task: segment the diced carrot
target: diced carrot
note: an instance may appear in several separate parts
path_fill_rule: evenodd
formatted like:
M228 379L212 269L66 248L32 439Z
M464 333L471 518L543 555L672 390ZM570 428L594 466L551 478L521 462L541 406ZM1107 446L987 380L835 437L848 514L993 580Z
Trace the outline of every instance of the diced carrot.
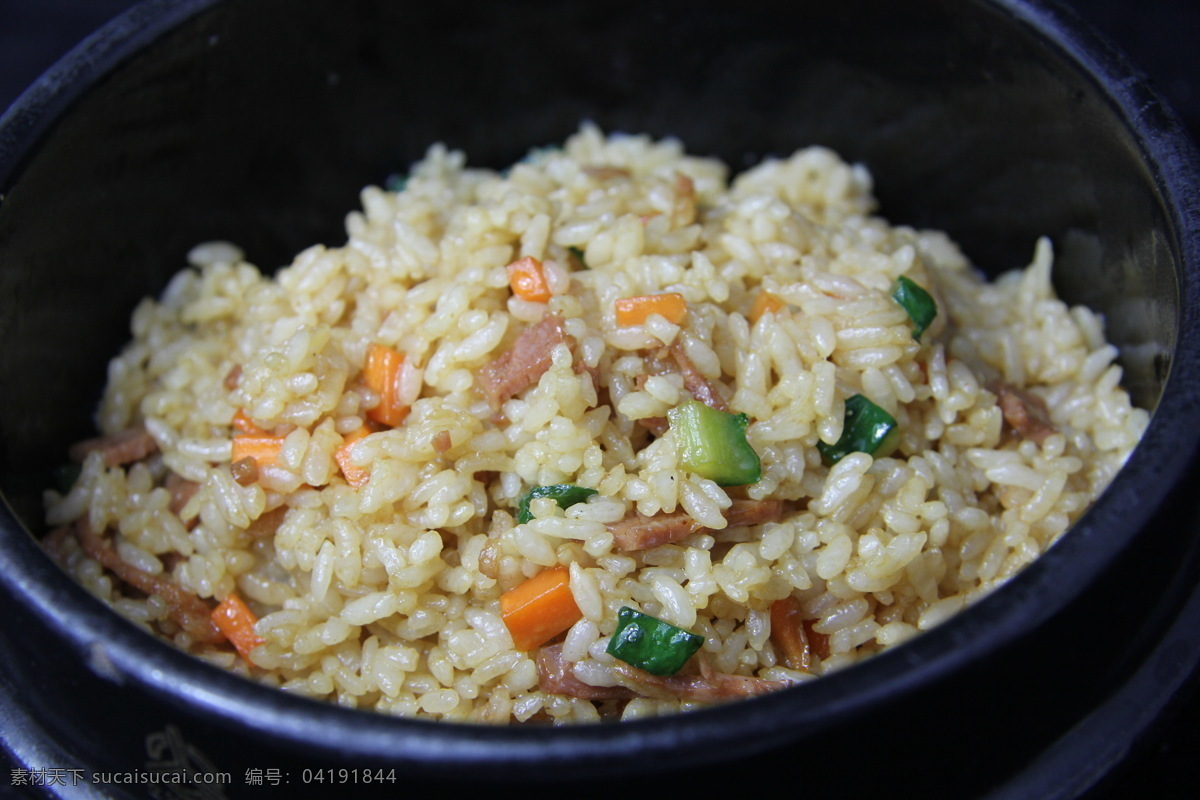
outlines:
M235 413L232 419L232 426L243 434L255 436L266 436L270 435L268 431L259 426L247 415L243 409L238 409Z
M500 600L502 617L511 634L517 649L527 651L534 649L571 627L582 615L570 591L568 566L558 566L541 572L501 595Z
M789 596L772 603L770 610L771 628L770 639L777 649L785 664L792 669L811 671L813 666L812 655L804 626L800 604L794 597Z
M385 345L374 343L369 347L363 373L363 379L366 386L380 396L379 404L367 411L368 418L386 426L395 427L402 423L410 408L399 400L399 378L405 355Z
M353 444L371 433L370 429L365 425L345 436L342 444L335 452L335 459L348 483L356 489L367 483L370 474L368 469L355 465L350 458L350 450Z
M278 464L278 459L285 441L284 437L279 437L267 435L239 435L233 437L231 463L235 463L247 458L253 459L259 468Z
M686 301L680 293L665 293L654 295L645 295L618 299L615 303L616 320L618 325L627 326L644 324L650 315L657 314L677 325L683 322L687 313Z
M748 318L751 323L755 323L765 313L776 313L785 306L785 302L778 297L765 291L760 291L756 298L748 315Z
M265 641L254 631L258 619L237 594L230 594L212 610L211 619L221 633L232 643L242 657L248 661L251 651Z
M546 303L551 299L551 293L546 280L542 263L538 259L527 256L507 265L506 269L511 289L515 295L522 299L533 302Z

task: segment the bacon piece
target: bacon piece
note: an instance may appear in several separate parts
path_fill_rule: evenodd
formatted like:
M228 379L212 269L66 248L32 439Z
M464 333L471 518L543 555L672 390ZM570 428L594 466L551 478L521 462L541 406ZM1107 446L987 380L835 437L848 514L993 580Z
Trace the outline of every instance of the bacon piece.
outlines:
M260 477L258 462L252 457L247 456L239 459L231 463L231 473L235 481L242 486L249 486L257 482Z
M811 619L806 619L803 623L803 628L810 650L822 660L828 659L831 654L831 649L829 643L829 635L815 631L813 626L816 624L817 620Z
M789 667L793 669L811 672L813 667L812 650L809 643L799 602L790 595L773 603L770 610L771 626L770 638L783 662Z
M227 390L232 391L238 388L242 376L243 368L241 364L235 364L225 376L223 380L223 385Z
M998 382L987 387L997 395L999 406L1006 422L1021 438L1031 440L1040 446L1050 436L1058 431L1050 420L1048 408L1040 396L1005 383Z
M714 385L710 383L696 367L687 355L685 349L677 339L669 348L670 355L678 367L684 381L684 386L693 396L697 400L712 408L722 411L728 411L728 405Z
M185 506L200 488L200 484L186 479L174 472L169 472L164 482L164 487L171 493L171 500L168 508L175 516L180 516ZM188 529L194 528L199 521L198 516L184 522Z
M582 172L592 178L603 181L621 178L629 178L631 173L626 169L618 167L603 165L591 166L582 168Z
M142 460L158 450L157 443L143 426L138 425L109 436L98 437L81 441L71 446L68 453L73 460L81 463L91 452L100 451L103 455L105 466L110 467L127 464Z
M65 567L67 556L66 541L70 533L71 525L62 525L48 532L41 540L42 547L52 559L61 566Z
M288 505L279 505L261 515L250 524L245 531L256 539L259 539L274 535L279 527L283 522L289 509Z
M644 550L679 541L704 528L683 510L670 513L661 513L649 517L634 511L616 522L606 524L608 529L613 534L614 540L613 546L617 550L627 552Z
M171 494L171 501L168 508L177 516L199 489L200 485L193 481L186 479L174 472L169 472L164 482L164 486Z
M516 520L505 512L498 512L493 515L487 531L487 541L479 555L478 566L480 573L490 578L495 579L499 578L501 565L501 540L504 534L514 526ZM493 472L477 473L476 478L486 485L491 478L497 474Z
M677 339L672 345L646 357L647 373L638 377L635 382L638 389L642 389L647 379L652 376L667 374L676 370L682 376L685 388L696 400L717 410L728 411L728 404L715 386L698 369L687 355L683 346ZM656 436L662 436L668 429L669 425L666 417L647 417L636 421ZM675 369L668 363L668 359L674 362Z
M644 361L647 371L643 374L637 376L634 381L635 387L638 391L644 390L646 382L650 377L668 374L672 371L671 367L664 359L666 355L666 348L662 348L644 356ZM662 416L654 416L636 420L637 424L648 430L656 437L661 437L670 427L667 418Z
M667 417L656 416L652 417L640 418L637 422L656 437L660 437L664 435L669 428L669 423Z
M594 387L598 392L601 386L599 378L600 376L600 370L598 366L589 366L581 358L577 358L574 364L574 372L577 374L587 373L592 381Z
M489 540L484 546L480 554L478 561L479 572L486 577L494 579L498 578L499 574L499 540Z
M536 657L536 663L539 679L539 689L549 693L582 699L591 700L630 699L636 696L634 692L623 686L607 687L593 686L578 679L573 673L571 663L563 657L561 644L539 648Z
M508 350L496 359L484 365L477 375L477 380L493 409L498 409L502 403L537 382L551 366L553 348L560 343L570 343L562 317L556 314L547 314L541 321L523 331Z
M712 530L700 524L684 511L658 514L648 517L637 512L630 513L620 520L606 525L614 538L614 549L627 552L644 550L679 541L696 532ZM782 517L784 505L782 500L749 500L735 499L724 514L729 527L760 524L778 520Z
M696 213L696 203L694 182L690 177L681 173L677 173L674 187L675 191L675 197L672 209L672 222L678 226L686 226L695 221Z
M786 682L714 672L705 659L700 660L700 674L678 674L670 676L657 676L622 662L617 661L611 669L620 676L627 687L645 696L679 699L700 702L714 702L759 696L785 688L792 684Z
M801 618L802 611L799 602L792 595L773 603L770 610L772 627L770 637L784 663L790 668L811 672L814 666L814 656L822 660L830 657L829 636L815 631L814 626L817 620Z
M95 532L84 517L75 523L75 535L85 552L125 583L148 595L153 594L161 596L169 605L168 616L189 634L196 641L209 643L222 641L223 637L211 620L211 607L197 596L186 591L175 582L163 576L146 572L122 560L112 542Z

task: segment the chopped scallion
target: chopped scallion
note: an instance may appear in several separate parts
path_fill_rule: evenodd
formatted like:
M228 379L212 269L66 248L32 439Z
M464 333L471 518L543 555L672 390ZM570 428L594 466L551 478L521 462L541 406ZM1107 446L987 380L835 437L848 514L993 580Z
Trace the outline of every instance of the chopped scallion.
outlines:
M619 660L657 676L673 675L680 670L691 656L703 645L704 637L628 607L622 607L618 613L618 625L605 651Z
M913 323L912 336L919 342L921 334L928 328L937 315L937 308L936 303L930 294L922 287L906 276L900 275L893 286L892 296L904 309Z
M52 473L54 488L62 494L68 493L72 488L79 478L82 470L82 465L77 463L70 463L57 466Z
M392 174L385 180L385 188L389 191L395 193L400 193L406 188L408 181L408 175Z
M852 452L863 452L874 457L885 457L894 450L899 438L899 426L893 416L861 394L856 394L846 400L843 432L838 441L832 445L818 441L817 446L826 464L833 464Z
M519 500L517 523L525 524L534 518L530 510L530 504L533 499L546 497L554 499L563 510L579 502L584 502L591 496L598 492L594 489L568 484L557 484L546 486L535 486Z

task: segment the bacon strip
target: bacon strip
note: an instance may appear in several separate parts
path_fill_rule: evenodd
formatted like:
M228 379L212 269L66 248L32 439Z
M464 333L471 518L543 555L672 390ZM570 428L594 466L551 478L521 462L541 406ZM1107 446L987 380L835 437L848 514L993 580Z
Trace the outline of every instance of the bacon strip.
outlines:
M1040 396L1005 383L998 382L987 387L998 396L998 403L1006 422L1021 438L1031 440L1040 446L1050 436L1058 431L1050 420L1049 411L1044 401Z
M143 459L157 451L157 443L143 426L138 425L109 436L96 437L78 442L69 448L69 457L80 463L92 452L99 451L103 454L105 466L110 467L132 463Z
M712 408L723 411L728 411L728 405L713 384L708 381L689 358L680 342L676 340L669 348L670 355L677 365L684 380L684 386L693 396L697 400Z
M555 314L547 314L541 321L522 332L507 351L496 359L484 365L477 375L477 381L492 407L497 410L502 403L537 382L551 366L553 348L560 343L570 343L562 317Z
M677 173L674 187L675 191L675 196L672 208L672 221L675 225L682 226L690 225L696 219L696 202L694 182L690 177L681 173Z
M539 679L539 688L549 693L582 699L591 700L631 699L637 695L631 690L623 686L607 687L592 686L575 677L571 665L562 655L562 645L555 645L540 648L536 657L536 663Z
M710 530L693 519L685 510L658 514L648 517L634 511L620 520L606 525L614 538L614 549L627 552L644 550L679 541L697 532ZM782 500L761 500L735 499L724 514L729 527L761 524L782 518L784 505Z
M652 376L666 374L673 371L666 359L672 360L684 382L684 388L698 401L712 408L723 411L730 410L727 403L714 384L708 381L687 355L682 343L677 340L669 347L662 349L646 358L648 369L647 375L639 376L637 383L639 390L643 387L646 379ZM636 421L656 436L662 436L669 427L666 417L647 417Z
M637 420L640 425L649 431L656 437L660 437L666 433L669 428L669 423L666 417L657 416L655 417L648 417Z
M615 523L608 523L606 527L614 535L614 549L626 552L645 550L681 540L702 529L702 526L684 511L662 513L649 517L634 511Z
M809 644L800 605L796 598L789 596L773 603L770 610L771 627L770 638L783 662L789 667L793 669L811 672L813 667L812 650Z
M818 632L813 628L818 620L812 619L806 619L803 623L803 627L809 648L822 660L828 659L832 653L829 642L829 635Z
M252 522L245 531L257 540L274 535L279 527L283 522L289 510L288 505L280 505L264 513Z
M171 494L171 501L168 508L178 516L190 499L196 494L200 487L198 483L186 479L174 472L169 472L164 482L164 486Z
M211 618L211 608L202 599L186 591L175 582L162 576L149 573L131 565L121 559L112 542L94 531L86 519L82 518L75 523L75 534L85 552L125 583L146 594L155 594L164 598L170 607L168 615L196 641L212 643L224 640Z
M184 508L200 488L200 484L186 479L174 472L169 472L164 482L164 486L171 494L169 509L175 516L180 516ZM188 529L194 528L199 521L198 516L186 521L185 524Z
M574 677L570 663L563 658L560 645L540 648L536 657L540 689L549 693L588 700L627 700L639 696L673 698L701 702L715 702L757 696L788 687L791 683L714 672L706 659L700 658L700 674L679 674L671 676L657 676L623 662L616 662L612 668L624 685L609 687L592 686Z
M66 541L70 534L71 525L62 525L47 533L41 540L41 546L58 565L65 568L67 558Z
M656 676L623 662L616 662L612 669L623 678L629 688L645 696L671 698L700 702L714 702L759 696L791 686L788 681L776 681L714 672L706 661L701 659L701 674L678 674L670 676Z
M605 181L620 178L628 178L632 174L626 169L618 167L605 165L594 166L584 167L581 171L585 174L597 180Z
M790 668L808 672L812 672L814 665L814 655L822 661L830 656L829 636L813 630L816 620L803 618L800 604L794 597L789 596L773 603L770 610L771 624L770 638L782 660Z
M231 463L231 473L235 481L242 486L249 486L258 482L260 478L260 473L258 463L253 457L243 457Z

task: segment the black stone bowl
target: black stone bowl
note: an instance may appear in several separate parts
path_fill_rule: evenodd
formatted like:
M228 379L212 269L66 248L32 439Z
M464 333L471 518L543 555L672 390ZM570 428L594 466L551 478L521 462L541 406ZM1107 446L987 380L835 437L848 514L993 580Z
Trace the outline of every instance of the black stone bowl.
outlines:
M131 11L96 34L46 74L0 120L0 297L0 714L12 783L54 783L38 791L64 796L292 797L340 787L366 795L540 781L570 790L688 792L730 778L817 795L1072 797L1094 785L1140 738L1200 661L1197 519L1193 461L1200 435L1200 224L1196 153L1175 118L1122 59L1063 8L1040 0L843 0L837 3L467 2L411 3L346 0L155 0ZM88 434L108 360L126 340L128 315L140 297L159 292L193 243L214 237L237 241L266 269L314 242L341 243L343 214L356 205L359 187L405 169L434 140L465 150L475 164L503 167L536 145L560 141L589 118L605 129L679 136L694 153L719 155L737 168L816 142L872 169L885 215L896 222L946 229L990 273L1026 264L1039 235L1054 238L1060 294L1103 311L1136 402L1155 410L1145 438L1113 485L1067 536L1009 584L939 628L859 666L773 696L673 718L567 729L476 727L385 718L288 696L208 667L142 634L73 584L40 552L40 493L71 442ZM147 782L184 776L226 782L193 795Z

